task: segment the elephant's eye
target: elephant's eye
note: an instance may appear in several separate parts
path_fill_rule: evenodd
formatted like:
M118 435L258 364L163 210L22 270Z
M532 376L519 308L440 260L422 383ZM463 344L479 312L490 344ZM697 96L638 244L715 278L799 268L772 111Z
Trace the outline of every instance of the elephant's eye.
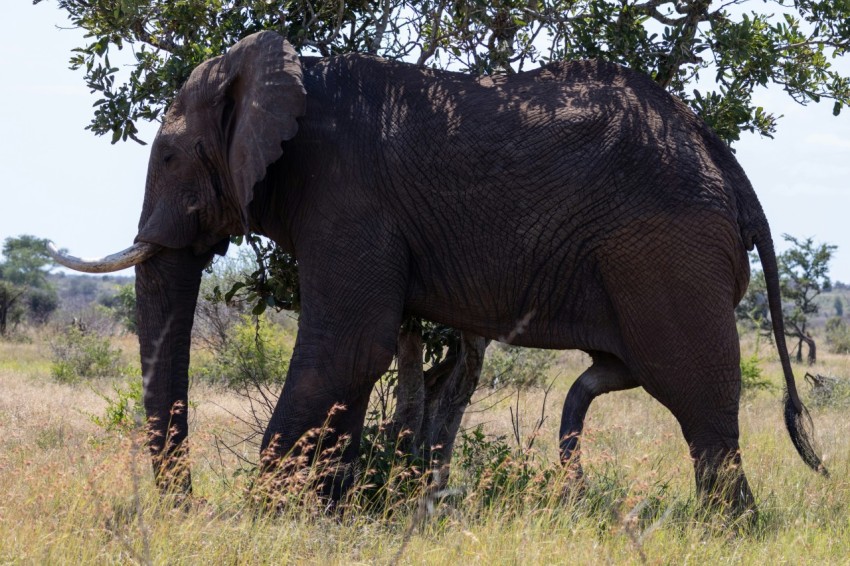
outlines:
M174 154L166 154L163 159L163 163L167 165L173 160L174 156Z

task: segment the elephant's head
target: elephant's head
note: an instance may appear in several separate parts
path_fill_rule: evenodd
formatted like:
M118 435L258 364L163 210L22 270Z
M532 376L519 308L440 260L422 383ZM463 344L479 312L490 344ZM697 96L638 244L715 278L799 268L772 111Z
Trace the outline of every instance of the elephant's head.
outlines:
M297 130L296 118L303 115L306 97L302 82L300 63L294 49L280 36L272 32L261 32L240 41L226 55L206 61L195 69L169 109L152 147L143 209L136 241L150 243L172 249L192 248L196 253L205 252L224 237L248 230L247 208L253 197L253 186L265 176L267 166L282 156L281 143L293 137Z
M161 472L161 458L179 447L186 434L186 414L178 408L187 398L189 347L194 311L202 269L229 235L246 232L249 225L248 210L255 184L262 180L268 166L282 156L282 142L295 136L298 127L296 119L304 114L306 98L299 59L291 45L275 32L261 32L241 40L225 55L204 62L194 70L165 115L162 126L152 146L139 230L132 247L101 260L81 260L55 252L55 260L81 271L108 272L135 265L139 332L145 390L145 404L151 427L151 449L155 457L155 469Z

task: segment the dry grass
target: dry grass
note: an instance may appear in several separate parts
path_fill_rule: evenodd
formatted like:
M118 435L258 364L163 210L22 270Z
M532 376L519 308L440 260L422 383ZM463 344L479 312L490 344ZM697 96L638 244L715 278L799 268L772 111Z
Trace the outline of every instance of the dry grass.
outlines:
M217 450L214 436L241 428L232 414L241 410L239 398L203 387L193 389L192 452L196 496L191 509L174 509L162 504L153 489L146 455L136 439L107 434L91 423L87 415L102 413L105 402L90 387L109 394L109 379L73 386L52 383L44 345L0 343L0 512L0 563L225 563L229 564L306 563L339 564L363 563L468 564L602 563L846 563L850 553L849 406L812 409L819 441L832 475L826 480L808 470L795 453L783 426L780 403L780 372L769 344L760 345L766 373L777 389L744 396L741 419L743 460L762 512L757 528L748 532L723 527L721 519L702 516L694 510L692 468L677 424L670 414L641 390L602 396L590 410L583 447L589 489L583 498L562 499L563 480L557 478L490 507L482 504L481 495L466 491L437 506L433 514L422 517L417 500L398 506L394 513L381 515L352 511L343 517L322 515L311 504L293 506L272 517L259 514L244 495L248 479L234 475L236 459ZM543 426L535 445L541 457L555 463L558 422L564 393L587 363L579 353L560 356ZM512 437L509 408L518 401L512 396L487 409L492 399L477 402L465 425L482 424L488 433ZM545 396L537 390L519 395L521 434L532 434ZM850 378L850 358L824 354L817 372ZM454 484L462 488L467 478L456 472ZM802 392L804 367L795 367ZM756 345L746 341L745 355Z

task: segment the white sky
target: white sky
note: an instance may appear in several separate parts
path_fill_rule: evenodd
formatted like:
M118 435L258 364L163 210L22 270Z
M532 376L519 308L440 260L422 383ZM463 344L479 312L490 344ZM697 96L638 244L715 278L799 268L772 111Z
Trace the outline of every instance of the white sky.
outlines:
M50 238L74 254L87 257L107 254L129 245L134 237L141 207L149 148L129 141L111 146L108 137L96 137L83 128L89 123L95 98L83 84L81 73L67 70L71 48L82 45L82 31L56 28L69 26L63 13L51 2L33 6L31 0L5 0L0 27L0 129L0 240L25 233ZM783 117L774 141L747 134L736 146L738 158L752 181L768 217L778 247L783 248L782 232L839 245L830 270L833 279L850 283L850 108L845 108L840 118L831 116L832 103L800 107L778 89L761 93L757 102ZM139 125L142 139L152 141L157 125Z

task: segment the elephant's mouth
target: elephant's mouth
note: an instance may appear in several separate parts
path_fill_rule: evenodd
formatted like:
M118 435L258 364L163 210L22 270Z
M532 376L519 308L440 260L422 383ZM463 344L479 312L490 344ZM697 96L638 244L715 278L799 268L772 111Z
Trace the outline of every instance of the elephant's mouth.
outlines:
M113 272L128 268L145 261L156 255L163 247L159 245L145 242L138 242L119 252L100 258L81 258L69 255L60 251L53 242L47 242L47 252L57 263L74 270L89 273L106 273Z

